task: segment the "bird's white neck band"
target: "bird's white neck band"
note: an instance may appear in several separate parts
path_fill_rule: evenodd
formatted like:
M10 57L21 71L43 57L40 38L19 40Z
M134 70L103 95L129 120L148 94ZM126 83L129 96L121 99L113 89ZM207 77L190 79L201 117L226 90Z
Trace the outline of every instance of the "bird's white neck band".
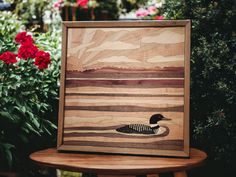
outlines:
M158 124L150 124L150 127L153 128L158 126Z

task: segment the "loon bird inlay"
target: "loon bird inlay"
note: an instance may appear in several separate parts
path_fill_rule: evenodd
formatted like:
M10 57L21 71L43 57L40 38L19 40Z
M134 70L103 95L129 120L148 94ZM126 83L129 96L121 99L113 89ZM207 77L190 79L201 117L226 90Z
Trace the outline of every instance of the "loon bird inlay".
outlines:
M117 128L116 131L119 132L129 134L157 134L158 131L160 127L158 124L159 121L164 120L172 120L170 119L165 117L161 114L155 114L151 116L150 119L149 124L151 125L139 124L132 124L126 125L122 127Z

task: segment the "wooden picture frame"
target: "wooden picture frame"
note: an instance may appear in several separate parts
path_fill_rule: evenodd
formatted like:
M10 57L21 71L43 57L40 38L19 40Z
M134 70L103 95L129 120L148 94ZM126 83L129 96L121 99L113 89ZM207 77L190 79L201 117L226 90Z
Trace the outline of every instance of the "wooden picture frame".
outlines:
M190 78L190 20L177 20L173 21L165 20L163 21L134 21L92 22L62 22L62 57L60 95L57 150L66 151L75 151L108 153L154 155L189 157L189 110ZM163 119L168 120L164 123Z

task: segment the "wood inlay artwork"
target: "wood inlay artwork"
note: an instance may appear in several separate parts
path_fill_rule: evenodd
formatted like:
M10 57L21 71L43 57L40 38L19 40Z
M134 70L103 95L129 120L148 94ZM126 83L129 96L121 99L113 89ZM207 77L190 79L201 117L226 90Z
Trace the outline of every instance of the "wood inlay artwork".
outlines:
M63 22L63 37L61 86L58 139L58 150L64 150L136 154L179 156L189 156L189 150L188 130L189 98L189 45L190 40L189 21L150 21L146 22Z

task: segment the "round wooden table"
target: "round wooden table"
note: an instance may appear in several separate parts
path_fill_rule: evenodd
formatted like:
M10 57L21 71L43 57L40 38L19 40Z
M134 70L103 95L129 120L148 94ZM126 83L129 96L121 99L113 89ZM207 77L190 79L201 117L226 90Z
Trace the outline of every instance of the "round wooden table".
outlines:
M204 161L207 157L206 153L197 149L192 148L190 151L190 158L182 158L160 157L141 156L119 155L102 154L80 153L59 152L54 148L49 148L51 149L42 150L31 154L30 157L33 161L40 165L56 168L64 170L82 172L97 173L99 177L104 177L125 176L146 175L149 177L158 177L158 174L166 172L173 172L175 177L187 177L186 170L202 165Z

